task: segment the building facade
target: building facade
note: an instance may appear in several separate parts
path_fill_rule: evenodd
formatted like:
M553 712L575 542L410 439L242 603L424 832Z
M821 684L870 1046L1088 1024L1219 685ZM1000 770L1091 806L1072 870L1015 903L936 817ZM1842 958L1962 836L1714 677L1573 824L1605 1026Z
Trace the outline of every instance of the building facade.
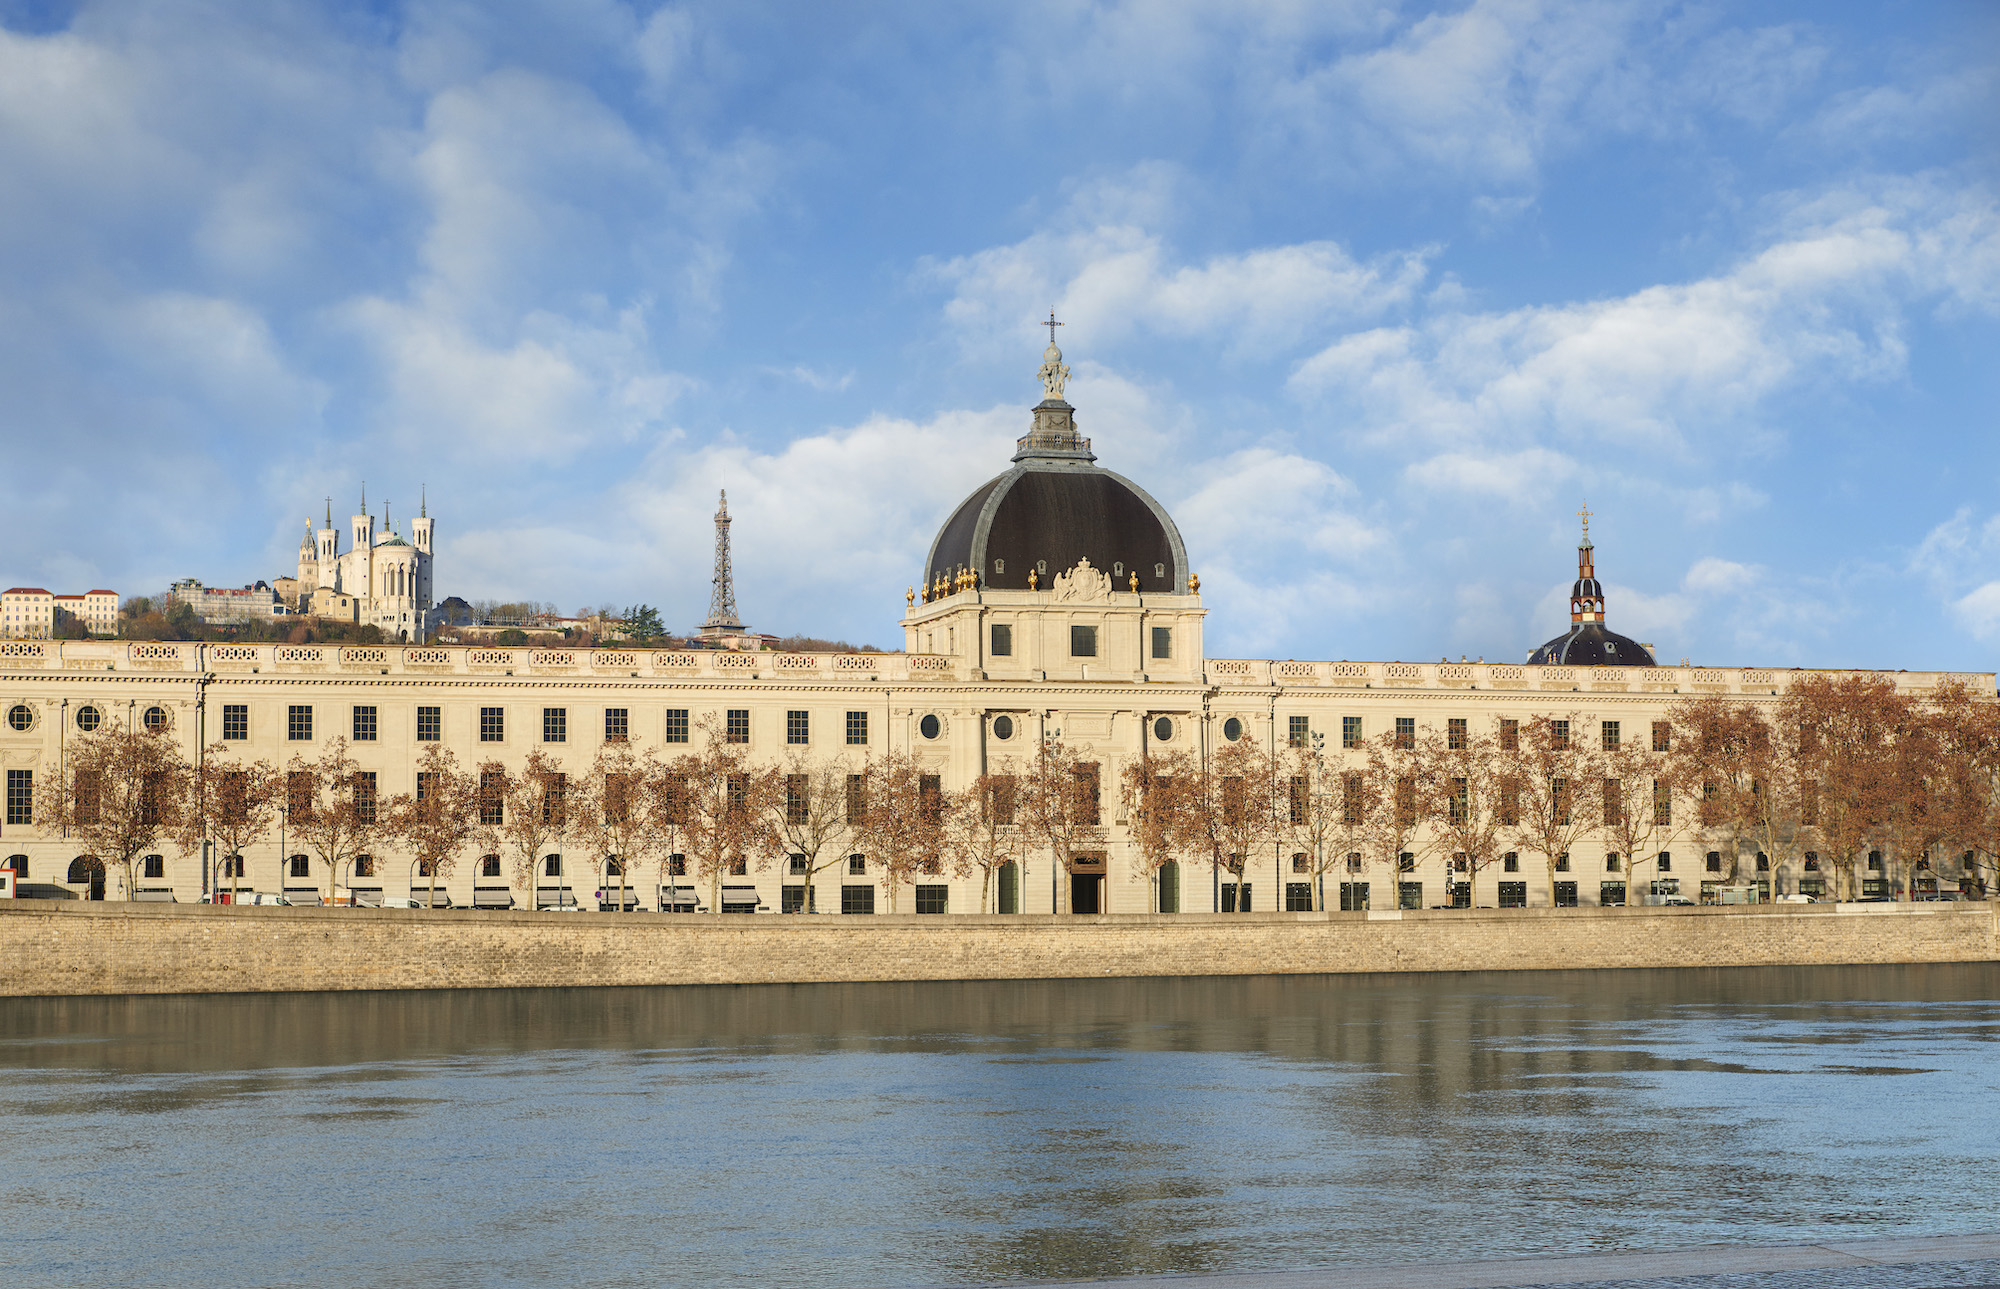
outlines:
M909 754L951 789L1030 763L1051 738L1098 765L1106 840L1092 872L1069 872L1034 850L1001 886L999 912L1188 912L1309 907L1318 881L1328 908L1426 906L1450 901L1451 859L1433 846L1390 871L1376 855L1308 876L1294 846L1273 845L1230 872L1147 866L1117 785L1126 766L1160 751L1210 758L1235 741L1322 748L1330 770L1362 764L1376 735L1559 716L1578 740L1640 739L1687 697L1711 694L1770 709L1809 671L1657 665L1646 647L1608 632L1586 536L1569 632L1519 664L1230 659L1207 656L1199 578L1171 516L1136 484L1100 467L1062 392L1067 370L1051 344L1042 369L1045 395L1009 466L948 516L905 603L903 654L796 654L762 651L12 641L0 647L0 750L9 792L0 855L29 888L45 883L88 895L92 874L74 844L33 820L33 783L61 766L67 740L112 721L160 732L194 761L212 744L280 766L342 736L382 797L414 791L418 757L440 743L467 769L491 759L517 770L537 751L580 773L608 740L625 739L668 758L700 750L705 717L733 731L759 761L806 753L857 773L885 753ZM1580 841L1553 875L1538 860L1480 875L1480 901L1534 905L1638 901L1629 866L1602 837ZM440 887L456 905L536 905L613 887L600 856L567 854L517 886L511 869L467 855ZM428 601L427 562L388 559L358 515L355 549L343 557L323 530L305 575L395 589L415 616ZM324 890L327 881L280 830L244 856L243 885L267 892ZM879 870L864 853L816 878L813 904L824 912L887 911ZM738 906L777 909L801 898L786 855L725 881ZM146 862L139 886L192 901L217 880L200 854L167 854ZM901 911L980 912L982 882L939 875L897 893ZM408 859L388 854L352 883L363 901L421 894L428 884ZM1691 838L1650 859L1650 880L1711 882L1705 843ZM1912 696L1955 682L1992 701L1994 674L1878 673ZM672 903L670 874L630 874L644 908ZM1757 874L1771 894L1810 889L1810 873Z
M205 623L216 624L256 622L267 623L286 614L286 610L277 593L270 584L261 581L241 588L208 588L199 579L176 580L169 588L169 598L175 602L188 604Z
M395 532L385 514L379 534L375 518L367 510L364 491L360 512L350 517L350 541L347 550L341 548L341 533L333 525L329 501L325 525L315 533L308 519L299 552L296 590L301 612L380 627L385 638L407 643L426 639L434 597L433 564L434 528L424 503L407 539Z
M58 595L41 588L15 587L0 593L0 638L21 639L51 639L60 627L71 621L80 622L91 635L111 635L116 633L119 599L114 591L99 589L80 594Z

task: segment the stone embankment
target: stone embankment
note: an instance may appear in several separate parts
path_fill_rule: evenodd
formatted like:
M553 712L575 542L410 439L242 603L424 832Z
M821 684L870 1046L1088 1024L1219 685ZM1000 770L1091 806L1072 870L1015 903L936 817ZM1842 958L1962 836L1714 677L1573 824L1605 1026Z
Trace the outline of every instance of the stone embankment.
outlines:
M1483 910L1305 914L1045 916L686 916L0 901L0 995L56 995L1285 974L1991 961L2000 956L2000 903L1907 905L1891 904L1675 908Z

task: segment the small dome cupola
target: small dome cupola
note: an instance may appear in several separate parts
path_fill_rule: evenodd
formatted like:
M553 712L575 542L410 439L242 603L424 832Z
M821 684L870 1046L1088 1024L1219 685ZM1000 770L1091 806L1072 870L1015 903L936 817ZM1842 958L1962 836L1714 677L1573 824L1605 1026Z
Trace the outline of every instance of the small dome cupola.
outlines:
M1580 514L1582 521L1582 536L1578 549L1578 577L1573 585L1571 597L1571 620L1573 625L1604 621L1604 598L1601 586L1594 575L1594 548L1589 536L1588 523L1590 516L1586 503Z
M1573 665L1651 667L1657 665L1648 647L1605 627L1605 595L1594 571L1594 547L1588 532L1589 512L1586 505L1579 513L1584 525L1578 549L1578 576L1572 587L1570 602L1571 627L1565 634L1547 642L1529 655L1529 665Z
M1045 397L1033 408L1030 430L1019 438L1010 469L976 490L955 509L935 538L925 565L921 593L925 602L966 589L1047 590L1055 577L1084 563L1110 576L1115 590L1173 594L1189 593L1190 569L1181 536L1166 510L1137 484L1097 465L1090 439L1077 432L1074 409L1064 397L1070 371L1053 339L1056 320L1046 320L1052 336L1037 373Z

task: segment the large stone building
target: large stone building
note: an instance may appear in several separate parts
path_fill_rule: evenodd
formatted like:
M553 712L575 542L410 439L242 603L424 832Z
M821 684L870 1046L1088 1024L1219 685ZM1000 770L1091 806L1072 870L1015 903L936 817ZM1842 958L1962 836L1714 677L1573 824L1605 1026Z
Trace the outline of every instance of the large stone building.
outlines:
M1650 648L1609 631L1587 535L1572 599L1572 629L1519 664L1224 659L1207 656L1198 572L1169 513L1138 485L1102 467L1063 395L1068 370L1051 344L1041 372L1045 394L1008 467L947 516L904 608L904 654L796 654L743 651L16 641L0 646L0 755L8 776L0 861L25 870L25 882L92 891L93 870L70 843L32 820L33 783L56 768L77 733L115 720L177 740L190 760L213 742L279 764L343 735L382 796L414 790L417 757L440 742L466 767L492 758L517 768L537 749L580 771L607 739L624 737L669 756L698 748L704 717L715 717L770 763L803 750L857 770L884 752L910 753L953 788L1029 760L1049 737L1098 763L1109 836L1098 859L1067 874L1043 850L1001 884L1001 911L1197 911L1301 907L1312 893L1301 856L1275 845L1237 874L1144 866L1116 788L1122 768L1158 749L1207 756L1246 736L1267 747L1318 743L1335 769L1365 757L1364 744L1383 732L1560 715L1583 740L1639 739L1688 695L1716 694L1770 706L1806 671L1657 665ZM371 594L414 637L429 601L427 519L414 548L376 541L366 514L355 518L355 549L342 556L329 526L301 554L301 576ZM1540 862L1509 864L1481 877L1481 904L1617 903L1638 895L1612 846L1600 839L1579 843L1553 881ZM545 903L605 886L601 857L563 855L517 887L500 863L467 856L444 885L455 905ZM1451 862L1433 846L1393 874L1373 855L1328 874L1327 904L1388 907L1445 903ZM264 891L324 889L325 879L281 832L244 856L244 883ZM816 880L818 909L885 910L875 864L861 854ZM143 863L138 886L196 900L214 879L199 855L164 854ZM798 882L781 855L724 885L726 904L781 908ZM938 876L901 893L903 910L978 912L978 881ZM1714 882L1704 842L1692 836L1649 860L1649 880ZM361 899L403 897L426 886L406 858L384 855L354 885ZM1991 696L1993 674L1883 673L1903 693L1922 694L1953 680ZM1756 875L1773 893L1812 889L1816 874L1778 871ZM634 875L648 908L671 886L659 872Z
M367 508L364 489L360 512L350 517L351 544L342 552L340 531L333 526L329 500L325 526L314 533L308 519L299 552L297 579L298 608L302 613L381 627L385 639L419 643L426 637L433 600L433 523L424 504L411 524L411 536L407 540L392 529L385 512L381 534Z
M63 627L73 622L80 624L92 635L112 635L116 630L120 597L111 590L99 589L80 594L55 594L38 587L16 587L0 592L0 638L31 639L50 639Z

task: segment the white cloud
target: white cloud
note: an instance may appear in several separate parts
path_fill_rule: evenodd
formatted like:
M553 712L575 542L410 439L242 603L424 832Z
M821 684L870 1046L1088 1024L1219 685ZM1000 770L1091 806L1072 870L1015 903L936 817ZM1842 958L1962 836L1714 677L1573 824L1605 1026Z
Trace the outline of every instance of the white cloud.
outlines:
M949 323L976 347L1018 346L1024 323L1052 306L1060 319L1099 346L1136 332L1171 338L1226 336L1234 352L1268 345L1281 351L1330 323L1369 317L1409 301L1425 281L1430 250L1421 248L1360 263L1332 241L1315 241L1216 255L1196 263L1178 262L1167 241L1141 223L1088 217L1130 214L1134 205L1160 219L1157 169L1141 168L1126 191L1104 184L1093 185L1050 230L1035 232L1022 241L928 264L927 273L954 292L943 310Z
M1493 495L1528 504L1539 504L1556 485L1567 483L1579 473L1575 462L1563 454L1541 449L1528 449L1517 453L1489 456L1447 453L1410 465L1404 473L1410 483L1427 490Z

